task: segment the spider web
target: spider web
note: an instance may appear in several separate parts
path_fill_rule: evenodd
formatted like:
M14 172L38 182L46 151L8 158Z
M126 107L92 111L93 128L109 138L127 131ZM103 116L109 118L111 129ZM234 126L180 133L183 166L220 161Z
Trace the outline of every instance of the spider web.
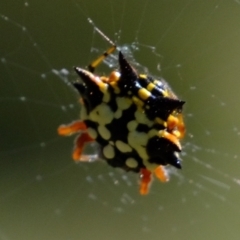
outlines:
M145 0L141 2L134 0L126 1L75 1L47 2L39 1L16 2L8 1L0 4L0 26L1 30L0 53L1 84L0 93L0 135L1 139L0 150L0 239L6 240L49 239L144 239L148 236L152 239L213 239L239 239L240 194L239 131L240 125L239 94L238 90L240 73L239 65L240 47L240 1L201 1L185 0L155 1ZM138 175L111 168L101 162L76 164L71 160L72 138L57 137L56 130L59 125L77 119L79 115L78 95L70 84L76 77L71 66L84 66L109 47L88 22L88 18L92 19L99 28L117 43L140 72L148 72L155 76L161 76L166 79L181 99L186 101L184 113L187 130L187 135L183 142L183 171L171 170L171 182L164 184L154 181L149 196L143 197L138 194ZM111 56L96 70L100 74L109 73L116 63L116 56Z

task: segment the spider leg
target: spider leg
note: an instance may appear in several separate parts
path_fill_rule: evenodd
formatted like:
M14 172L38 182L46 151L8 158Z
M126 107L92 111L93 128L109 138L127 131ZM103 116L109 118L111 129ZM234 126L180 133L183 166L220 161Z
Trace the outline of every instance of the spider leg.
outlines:
M93 73L95 69L105 58L116 50L116 45L111 46L107 51L106 51L95 60L91 63L88 66L89 71L92 73Z
M152 180L152 175L151 171L150 171L146 169L142 168L140 171L140 194L143 195L147 195L149 191Z
M165 182L169 181L169 177L166 170L165 170L164 166L161 165L157 167L154 171L155 175L161 182Z
M90 160L94 157L92 155L86 156L88 155L82 155L82 153L84 146L86 143L94 141L94 139L90 137L88 133L87 132L83 132L76 138L75 143L74 149L72 155L73 160L76 161L92 161Z
M82 130L86 130L87 128L84 122L80 121L75 121L67 125L60 125L57 130L59 135L64 136L69 136L73 134L77 133Z
M178 125L178 130L180 133L181 134L179 138L183 138L185 134L185 132L186 132L184 123L182 114L179 114L178 117L179 122Z
M85 143L91 142L95 140L91 138L87 132L81 132L77 137L75 141L75 144L73 152L72 157L74 160L75 161L89 161L94 158L96 158L96 156L94 155L82 155L82 153ZM81 131L86 131L87 129L87 127L84 122L80 121L76 121L68 125L61 125L58 129L58 134L63 136L67 136L71 135L75 133L79 133Z
M94 30L98 32L107 42L111 44L111 47L95 60L88 66L89 71L93 73L96 67L109 55L116 50L117 47L113 41L109 38L95 25L93 21L89 18L88 20L90 24L94 27Z

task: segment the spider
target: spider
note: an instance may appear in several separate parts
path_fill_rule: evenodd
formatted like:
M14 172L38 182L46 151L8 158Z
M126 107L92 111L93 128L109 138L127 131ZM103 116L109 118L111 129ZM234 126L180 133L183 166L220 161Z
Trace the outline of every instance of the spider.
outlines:
M112 71L109 76L99 76L94 74L95 68L107 57L115 51L117 47L101 30L94 26L95 30L106 40L111 44L111 47L88 66L88 71L79 67L74 68L81 80L73 83L80 95L81 112L79 120L67 125L61 125L58 129L58 133L65 136L77 133L77 137L75 141L75 145L72 158L76 161L89 161L92 157L83 154L83 149L85 144L93 141L97 142L100 148L100 157L104 159L110 166L120 168L126 171L132 171L140 174L140 194L145 195L149 192L153 174L164 183L169 180L168 172L164 166L171 165L181 170L181 161L179 157L182 148L179 140L184 137L185 129L182 113L182 107L185 102L178 99L164 79L157 79L145 74L139 74L129 63L123 54L120 50L118 55L119 69Z

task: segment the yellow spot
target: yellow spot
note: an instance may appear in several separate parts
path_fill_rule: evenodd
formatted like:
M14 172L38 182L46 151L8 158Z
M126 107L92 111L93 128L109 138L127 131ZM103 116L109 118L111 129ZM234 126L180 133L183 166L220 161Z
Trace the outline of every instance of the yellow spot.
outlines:
M89 115L89 119L103 125L107 124L113 121L114 114L111 109L107 104L103 103L99 104L94 110L91 111Z
M110 100L110 96L109 92L105 92L103 96L103 102L108 103Z
M120 78L120 76L121 76L119 72L115 71L113 71L110 75L108 80L109 84L113 87L114 91L115 94L119 94L120 92L120 90L118 86L118 82Z
M125 163L126 163L126 165L130 168L136 168L138 166L138 162L133 158L128 158Z
M118 149L119 150L123 153L130 152L132 151L132 148L127 144L122 141L118 140L117 140L115 144Z
M130 121L127 125L128 130L131 132L135 130L136 130L137 126L138 126L138 122L135 120L131 120L133 121Z
M108 85L102 82L102 83L99 84L99 86L100 90L104 93L106 93L108 89Z
M146 151L146 148L141 146L139 146L136 150L141 158L142 158L144 165L147 166L148 162L148 155Z
M111 72L111 73L108 80L110 83L115 82L117 82L120 78L121 74L119 73L120 72L115 71Z
M174 130L173 129L172 134L175 135L178 139L181 138L181 134L180 131L176 130Z
M114 118L117 119L121 118L122 114L122 110L118 109L114 114Z
M169 129L173 129L178 123L179 122L178 118L174 116L171 114L170 114L167 120L167 124Z
M163 85L162 81L155 79L153 82L156 86L160 87L164 86Z
M98 134L97 134L96 130L95 130L92 128L88 128L87 130L89 135L90 135L91 138L96 139Z
M107 78L103 77L103 80L102 79L102 78L95 76L91 74L90 76L92 81L95 82L95 83L104 94L108 89L108 84L107 84L104 82L103 81L104 80Z
M151 129L148 133L149 138L151 138L155 136L158 136L158 130L154 129Z
M156 86L152 83L149 83L147 86L147 90L151 92Z
M136 119L138 123L144 124L150 127L154 124L153 123L151 120L149 120L145 113L145 111L138 109L135 113L135 119Z
M118 86L117 82L110 82L110 85L113 87L114 91L115 94L119 94L120 92L120 90Z
M100 78L104 83L108 83L109 82L109 78L105 76L101 76Z
M143 74L140 74L139 77L145 79L147 79L147 75Z
M169 94L167 90L164 90L162 91L163 97L168 97L169 95Z
M134 96L133 95L132 99L135 104L140 107L142 107L144 105L143 101L138 98Z
M116 100L118 108L122 110L126 110L127 109L131 106L132 102L129 98L123 97L117 97Z
M167 122L166 122L160 118L158 117L154 119L156 120L155 121L159 124L165 127L167 127Z
M138 151L138 148L141 146L146 146L148 141L148 136L147 134L143 132L133 131L128 134L128 141L131 147L132 147L136 150Z
M151 94L147 89L143 88L141 88L140 90L139 88L138 94L141 99L144 100L148 99L151 95Z
M114 147L108 144L108 145L103 148L103 154L107 159L111 159L114 158L115 154Z
M98 127L98 131L102 138L106 140L110 139L111 135L110 131L103 125L99 125Z

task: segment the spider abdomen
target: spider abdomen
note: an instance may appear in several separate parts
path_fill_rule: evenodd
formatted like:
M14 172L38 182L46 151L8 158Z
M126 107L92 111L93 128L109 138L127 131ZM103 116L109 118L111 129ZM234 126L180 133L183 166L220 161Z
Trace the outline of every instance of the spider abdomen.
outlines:
M78 89L82 99L82 111L85 113L82 120L87 124L89 135L99 143L102 156L110 165L133 171L139 171L143 167L148 169L152 169L158 165L165 165L170 164L180 169L181 167L177 152L181 152L179 141L175 134L168 129L168 119L170 115L177 120L184 102L179 100L170 90L167 84L160 80L156 80L146 75L138 75L134 69L130 66L120 52L119 57L120 72L116 71L113 78L99 77L83 69L79 68L75 69L83 81L83 83L75 83L74 86ZM179 130L174 125L175 131Z

